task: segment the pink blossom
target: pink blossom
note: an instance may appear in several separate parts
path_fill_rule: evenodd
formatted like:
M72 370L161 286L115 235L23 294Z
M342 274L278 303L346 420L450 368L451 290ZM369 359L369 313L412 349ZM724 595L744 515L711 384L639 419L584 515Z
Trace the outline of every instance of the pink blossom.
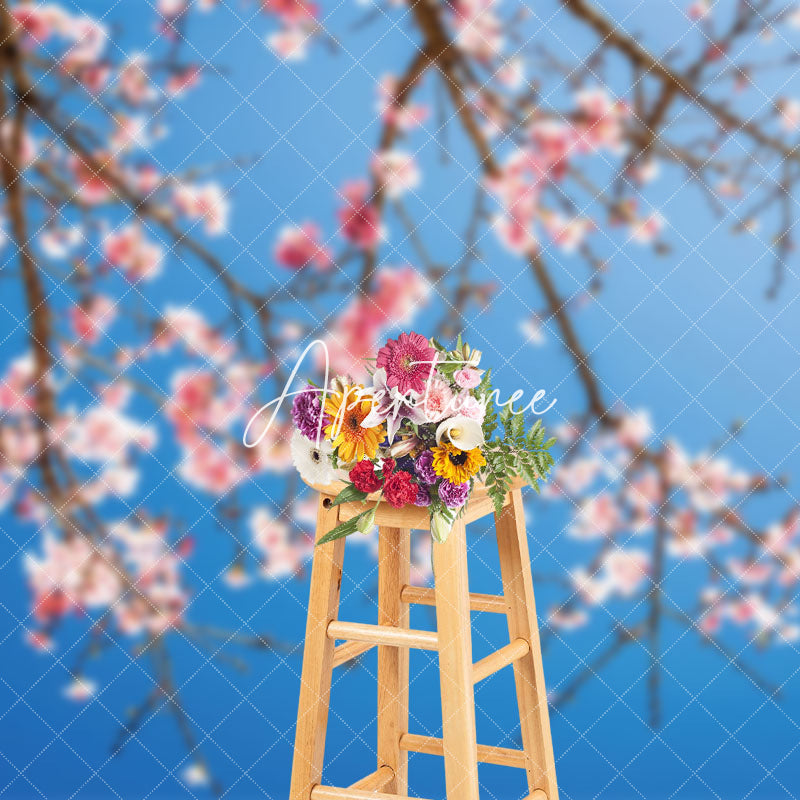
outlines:
M120 70L118 81L120 95L130 104L138 105L152 100L158 95L150 80L147 70L147 58L143 53L132 54Z
M25 168L34 162L38 154L38 145L27 129L23 128L21 132L19 151L16 155L16 162L20 168ZM15 142L16 130L16 125L13 119L5 119L0 124L0 140L4 149L8 152L12 152L12 146Z
M285 61L294 62L303 60L307 55L307 48L312 36L313 30L303 24L291 24L282 27L266 37L266 44L278 57Z
M481 372L473 367L465 367L456 371L453 376L456 384L463 389L471 389L477 387L481 381Z
M394 126L403 131L409 131L424 124L429 114L428 106L406 102L400 106L396 102L396 98L399 87L397 77L387 74L381 78L379 86L379 96L377 108L386 124Z
M773 566L763 561L742 561L741 559L731 558L726 565L732 577L744 585L753 585L762 584L771 577L773 570Z
M87 701L97 693L98 686L96 682L83 676L76 676L63 690L64 696L73 701L78 702L83 702Z
M186 369L175 373L171 380L172 396L166 413L178 431L178 440L188 444L197 433L198 429L207 428L213 430L220 424L224 425L224 419L220 415L217 398L217 382L215 372Z
M588 458L574 458L559 464L554 473L553 480L554 485L561 487L569 494L576 495L588 489L602 470L602 461L598 458L590 457Z
M588 615L584 610L580 609L569 610L565 609L553 609L548 617L548 621L553 627L565 630L574 630L586 625L589 619Z
M496 74L497 80L508 89L513 90L519 89L524 85L525 79L525 60L520 57L516 57L504 62Z
M162 181L162 174L151 164L147 163L135 167L127 171L127 178L131 185L137 193L145 197L149 197L160 185Z
M318 8L317 4L306 0L261 0L263 9L278 16L286 23L295 23L312 18L315 18L318 14Z
M627 550L615 549L608 553L603 562L603 569L616 592L622 596L630 597L648 577L650 560L648 554L642 550L631 549Z
M653 431L649 412L642 410L634 413L626 414L622 417L618 426L615 430L617 440L621 446L633 449L640 448L652 435Z
M216 364L225 363L233 355L233 344L221 336L219 332L209 325L199 312L187 307L168 306L164 314L164 320L167 326L165 333L167 342L172 342L177 338L190 353L202 356Z
M597 87L590 89L585 89L577 93L576 98L580 120L579 133L581 147L590 150L605 148L615 153L621 150L623 134L623 121L627 118L629 111L627 106L624 102L612 99L605 88Z
M321 269L328 268L332 264L330 251L320 244L321 233L317 225L312 222L307 222L299 227L287 227L282 230L275 246L274 257L278 263L288 268L297 270L309 264Z
M468 391L463 391L455 397L453 405L459 415L472 419L482 424L485 417L486 411L485 403L474 396Z
M116 314L115 303L109 298L103 295L95 295L83 305L73 305L68 312L72 329L78 341L88 344L95 344L99 338L114 321Z
M103 546L96 548L81 536L74 536L68 539L61 539L50 533L44 533L42 541L42 554L38 556L28 553L25 557L24 566L29 586L33 594L33 612L37 620L44 622L59 618L70 611L107 607L118 599L123 587L118 568L111 564L112 555L109 547Z
M96 462L106 463L123 460L132 447L147 451L154 448L157 440L155 429L151 426L140 423L122 413L123 403L106 402L102 395L99 402L80 414L64 415L58 422L54 435L59 435L62 446L69 456L85 462Z
M191 444L184 453L178 469L178 475L188 484L215 495L221 495L229 491L241 481L246 473L237 462L229 446L202 439Z
M504 44L501 22L492 9L493 3L480 0L463 0L453 5L455 13L453 22L456 33L456 40L460 49L481 61L487 62L500 54Z
M569 166L569 159L575 140L575 134L573 129L565 123L549 119L542 119L534 122L529 126L528 131L532 150L530 164L534 173L539 173L542 177L547 176L556 181L560 181L565 175Z
M382 267L377 273L373 282L374 289L369 297L356 296L336 319L330 329L331 337L328 343L331 367L334 372L348 373L356 377L363 371L363 358L373 356L384 328L394 325L403 325L410 322L416 309L427 299L431 288L422 274L410 266L397 267Z
M199 84L201 75L201 68L195 65L192 65L185 68L179 69L172 73L165 84L165 90L168 95L175 99L179 98L187 91L195 87Z
M408 191L417 188L420 182L420 172L411 154L398 150L391 150L380 153L373 158L372 170L378 182L384 189L389 198L398 198Z
M37 457L41 449L41 440L34 415L22 417L12 424L8 422L0 427L0 450L3 454L4 464L4 470L10 467L21 469L28 467Z
M619 509L612 495L608 493L601 493L582 502L569 531L577 538L584 539L590 539L610 536L619 526L621 522Z
M338 211L337 215L343 237L359 248L370 248L375 246L383 236L383 232L378 212L375 206L371 204L369 184L363 180L347 182L342 188L340 192L345 201L345 205Z
M173 202L178 211L190 219L203 221L206 232L210 235L219 235L227 230L229 211L229 203L223 191L217 183L210 182L201 185L197 184L192 185L183 183L177 185L173 194Z
M785 98L778 101L777 106L777 110L780 116L780 121L783 129L791 132L797 130L800 125L800 101L789 98Z
M276 519L265 508L257 508L251 517L250 522L254 543L265 556L262 570L265 577L275 579L294 575L308 556L312 548L311 540L305 536L295 541L291 539L289 526L280 519Z
M448 416L452 416L455 412L452 404L454 397L453 393L448 382L441 378L434 376L427 380L420 403L426 418L430 422L438 422Z
M102 171L112 171L115 165L111 156L101 152L93 154L93 158L102 170L98 171L77 156L71 154L69 158L69 167L73 174L73 179L76 185L76 191L81 200L90 205L94 205L105 202L112 197L112 191L109 182L105 180Z
M596 227L593 221L587 217L566 217L556 212L545 212L541 216L543 226L555 244L562 248L565 253L572 253L581 245L587 233L591 232Z
M630 227L630 236L632 241L641 244L647 244L651 242L659 235L663 228L665 223L664 217L658 212L654 211L645 217L634 219Z
M0 409L6 415L33 411L34 405L32 386L36 372L36 366L32 355L26 354L13 360L0 381Z
M85 238L81 227L76 225L64 227L49 227L39 234L38 241L42 250L49 258L60 259L67 257Z
M112 266L121 270L130 281L151 280L160 273L164 255L163 249L158 245L148 241L145 237L141 225L133 222L115 232L108 233L104 238L101 245L105 259Z
M84 16L72 18L68 26L67 35L73 42L61 60L62 67L68 72L75 73L85 68L93 66L100 60L107 41L108 35L105 26L93 19Z
M184 12L187 6L188 0L158 0L157 6L157 10L159 14L168 19L175 18Z
M689 19L696 20L704 19L709 16L711 9L711 0L692 0L687 9L687 15Z
M25 1L15 5L11 10L11 14L33 44L42 45L53 35L62 35L69 29L70 17L61 7L55 4L40 4Z
M145 116L134 116L118 113L115 117L115 127L109 140L112 149L117 156L135 148L143 149L149 147L152 142L150 134L147 128L148 120Z

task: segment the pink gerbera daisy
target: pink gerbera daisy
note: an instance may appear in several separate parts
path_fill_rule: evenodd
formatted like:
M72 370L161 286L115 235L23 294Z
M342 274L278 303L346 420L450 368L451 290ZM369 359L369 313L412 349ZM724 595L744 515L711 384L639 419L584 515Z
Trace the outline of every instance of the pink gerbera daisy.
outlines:
M387 386L391 388L396 387L401 394L406 395L410 390L419 393L424 392L426 383L431 373L436 352L423 335L412 332L408 334L402 332L396 341L391 339L378 352L376 366L385 368L387 377Z

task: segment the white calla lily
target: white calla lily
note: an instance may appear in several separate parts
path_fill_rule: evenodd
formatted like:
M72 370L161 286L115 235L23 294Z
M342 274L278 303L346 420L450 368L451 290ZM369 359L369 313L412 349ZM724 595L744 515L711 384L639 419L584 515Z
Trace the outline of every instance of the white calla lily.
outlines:
M484 444L484 438L481 424L475 420L464 416L455 416L441 422L438 426L436 432L436 443L440 445L443 439L461 450L471 450Z

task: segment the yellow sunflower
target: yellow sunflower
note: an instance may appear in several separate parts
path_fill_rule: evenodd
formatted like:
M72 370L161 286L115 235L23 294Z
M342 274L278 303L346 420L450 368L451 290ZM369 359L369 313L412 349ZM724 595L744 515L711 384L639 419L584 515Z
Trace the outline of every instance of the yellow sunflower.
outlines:
M485 459L478 447L468 450L461 450L449 443L445 443L440 446L432 447L433 457L432 467L435 473L453 483L462 483L467 481L481 469L486 463Z
M370 459L374 458L378 447L385 437L385 427L383 423L375 427L367 428L362 427L361 423L371 411L373 404L372 397L360 395L363 390L361 386L343 387L343 392L327 396L325 404L325 413L329 416L331 421L325 428L325 434L332 442L334 449L338 448L339 461L345 463L360 460L366 455Z

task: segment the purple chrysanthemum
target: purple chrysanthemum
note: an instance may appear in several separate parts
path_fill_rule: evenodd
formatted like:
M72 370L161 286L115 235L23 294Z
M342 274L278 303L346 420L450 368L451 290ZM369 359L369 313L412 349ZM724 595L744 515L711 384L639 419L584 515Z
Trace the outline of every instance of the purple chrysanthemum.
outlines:
M431 505L431 498L428 489L424 486L418 484L417 491L417 496L413 503L419 507L426 507Z
M321 390L309 385L300 393L294 396L291 413L294 424L308 439L315 441L319 433L329 421L328 417L322 413ZM320 429L320 417L323 417L322 425Z
M470 490L470 486L469 482L459 483L453 483L443 478L438 488L439 496L448 508L458 508L464 505L469 495Z
M415 459L414 469L419 479L423 482L429 485L435 483L438 477L433 469L433 452L430 450L425 450Z

